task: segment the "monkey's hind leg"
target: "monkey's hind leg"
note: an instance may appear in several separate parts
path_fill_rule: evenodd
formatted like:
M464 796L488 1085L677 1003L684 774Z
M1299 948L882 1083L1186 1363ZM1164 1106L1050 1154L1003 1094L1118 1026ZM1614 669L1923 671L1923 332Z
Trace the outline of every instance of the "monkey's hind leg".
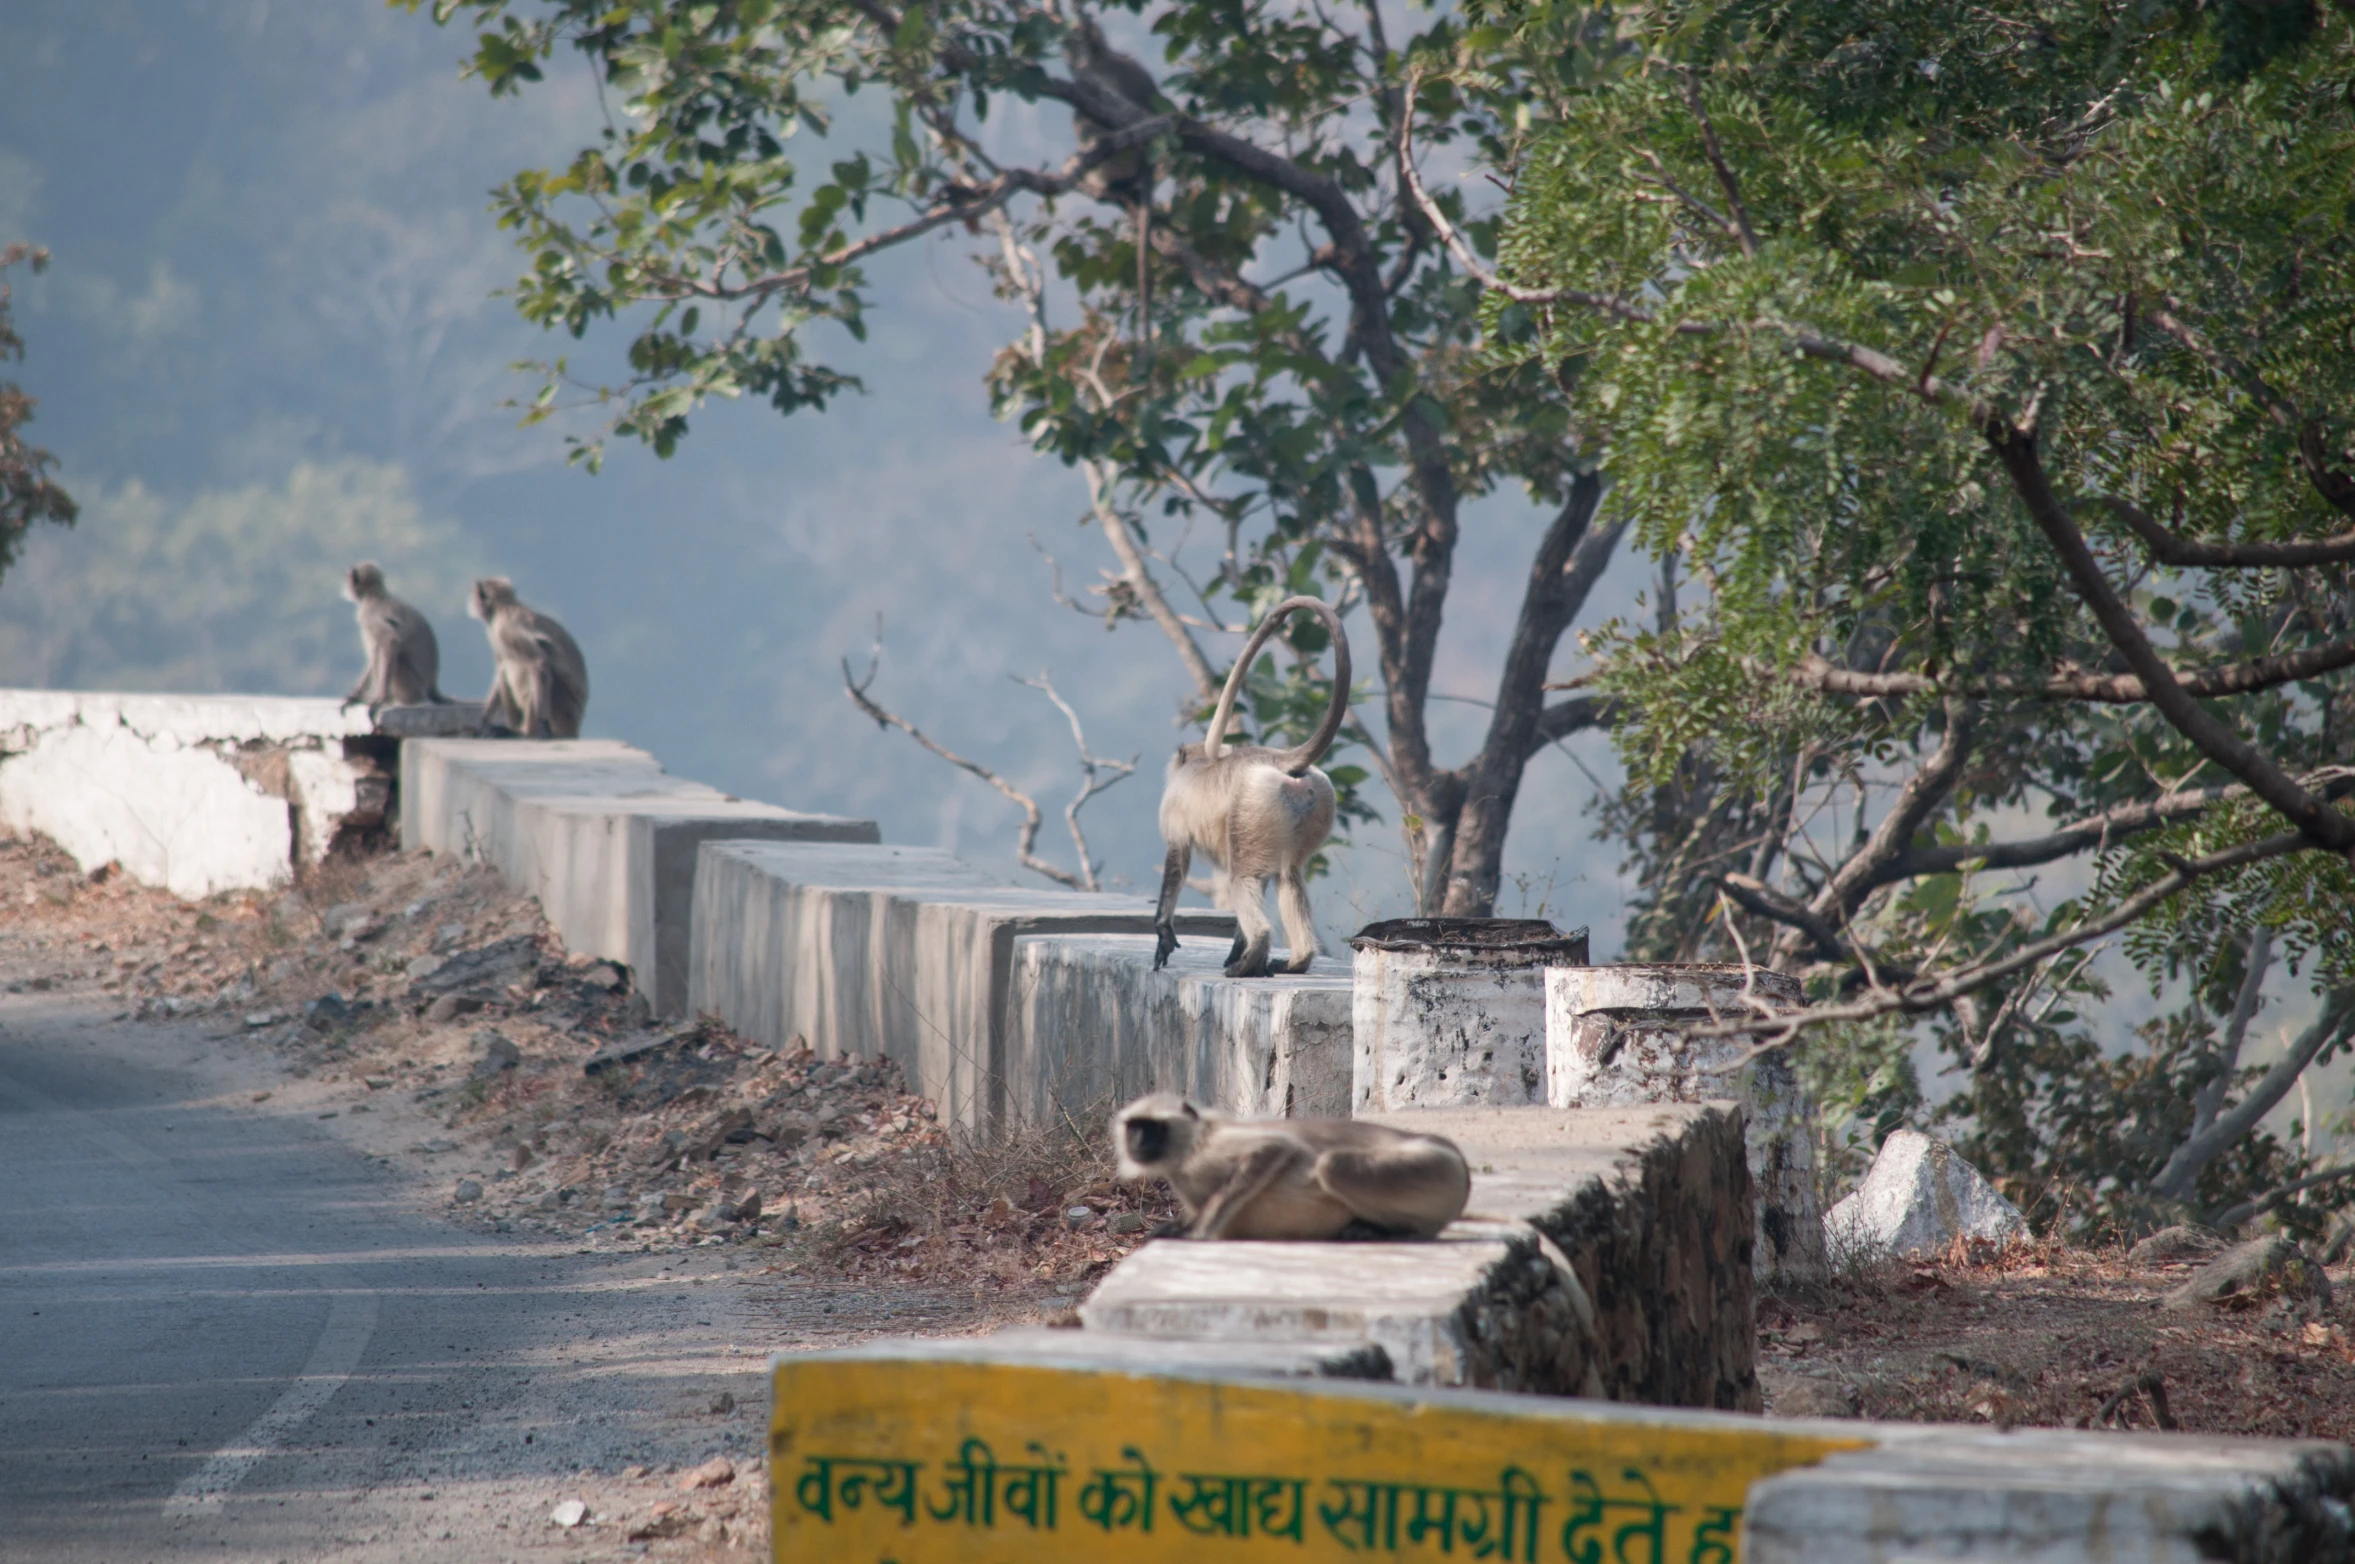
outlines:
M1303 872L1298 866L1286 871L1278 882L1278 899L1289 950L1289 957L1282 970L1299 975L1308 972L1315 958L1321 953Z
M1230 1226L1278 1180L1301 1169L1310 1156L1306 1148L1291 1140L1272 1140L1257 1146L1236 1166L1227 1181L1204 1202L1193 1223L1189 1236L1200 1241L1222 1238Z
M1237 949L1231 954L1224 975L1237 978L1263 977L1269 975L1269 958L1273 931L1265 909L1266 879L1262 875L1233 872L1230 876L1233 906L1238 922Z
M1469 1170L1460 1153L1450 1146L1426 1142L1376 1150L1340 1149L1319 1156L1310 1178L1361 1221L1390 1233L1429 1239L1462 1213L1469 1196Z

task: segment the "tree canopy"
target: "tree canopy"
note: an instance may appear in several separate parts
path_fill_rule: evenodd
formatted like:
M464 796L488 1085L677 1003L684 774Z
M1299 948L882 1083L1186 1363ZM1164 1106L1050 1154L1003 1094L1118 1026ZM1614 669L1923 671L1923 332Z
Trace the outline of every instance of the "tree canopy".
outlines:
M1289 593L1313 590L1366 613L1376 641L1382 721L1350 731L1395 798L1412 875L1430 909L1484 913L1495 900L1510 817L1530 758L1608 713L1592 695L1546 700L1549 662L1622 533L1595 517L1601 488L1542 369L1501 367L1479 356L1479 287L1453 263L1398 175L1411 62L1481 51L1453 17L1422 15L1397 39L1380 6L1345 14L1265 0L1195 0L1154 10L989 0L902 7L879 0L438 0L435 15L479 29L472 67L496 93L524 91L567 56L585 59L608 98L609 129L563 168L519 172L496 201L531 262L517 301L529 318L579 337L610 322L628 335L626 380L581 384L563 360L548 365L540 412L587 400L605 411L604 433L673 451L709 397L759 398L787 414L821 407L856 385L846 354L878 300L864 265L883 250L937 234L968 236L1020 317L988 380L998 409L1082 475L1113 563L1098 590L1106 620L1147 619L1169 639L1201 708L1223 679L1216 642ZM1529 576L1480 750L1453 766L1434 754L1424 711L1467 502L1518 485L1533 503ZM1488 72L1434 83L1419 99L1417 138L1473 160L1508 161L1530 132L1520 56L1488 49ZM1282 675L1255 670L1253 711L1262 727L1305 733L1325 701L1312 664L1322 633L1308 622L1287 633L1298 662ZM1334 767L1346 815L1371 813L1358 765Z
M2152 1033L2138 1100L2148 1143L2121 1151L2123 1082L2091 1112L2110 1116L2110 1177L2182 1200L2193 1190L2176 1150L2214 1125L2228 1083L2265 1099L2236 1137L2355 1026L2355 590L2355 12L2316 4L1733 2L1590 11L1505 3L1486 14L1534 41L1581 29L1594 68L1550 97L1545 131L1518 164L1486 318L1493 353L1563 382L1640 543L1699 585L1679 609L1595 638L1637 792L1614 817L1651 870L1641 942L1659 953L1752 950L1819 974L1811 1025L1933 1012L1976 1079L1980 1133L2034 1140L2069 1088L2083 1106L2105 1055L2067 1031L2095 943L2113 935L2153 985L2185 980L2190 1008ZM2276 959L2303 973L2321 1011L2286 1074L2243 1071L2238 1056L2258 987Z

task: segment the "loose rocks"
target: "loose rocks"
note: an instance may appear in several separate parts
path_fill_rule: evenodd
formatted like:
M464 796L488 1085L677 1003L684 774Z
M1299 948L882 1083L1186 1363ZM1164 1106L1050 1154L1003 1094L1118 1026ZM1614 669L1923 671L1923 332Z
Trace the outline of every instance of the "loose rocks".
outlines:
M733 1463L724 1457L717 1457L682 1474L677 1485L682 1492L724 1486L734 1481L736 1473Z
M420 997L438 997L468 991L487 991L493 993L525 980L535 971L539 961L538 942L529 935L518 935L442 958L421 957L409 964L413 993Z
M517 1068L521 1061L521 1054L516 1044L495 1029L483 1028L474 1033L472 1039L473 1050L468 1079L479 1081L489 1080Z
M1836 1256L1883 1254L1902 1256L1943 1251L1958 1238L2004 1243L2029 1235L2023 1215L1945 1142L1917 1131L1901 1129L1888 1136L1861 1186L1825 1216L1826 1243Z

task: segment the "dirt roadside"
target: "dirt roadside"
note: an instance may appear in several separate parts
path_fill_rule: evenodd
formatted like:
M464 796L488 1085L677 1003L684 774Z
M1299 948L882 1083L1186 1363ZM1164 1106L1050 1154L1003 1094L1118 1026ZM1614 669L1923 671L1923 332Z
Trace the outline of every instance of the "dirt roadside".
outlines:
M109 873L85 877L51 843L0 838L0 988L20 1005L84 1017L85 1046L193 1075L193 1103L297 1122L371 1159L398 1205L501 1247L594 1265L608 1305L599 1337L561 1344L566 1368L530 1415L581 1440L576 1474L560 1483L503 1469L495 1451L476 1450L437 1477L384 1473L348 1503L350 1526L423 1552L579 1557L746 1558L766 1545L762 1366L770 1352L850 1344L882 1333L965 1332L1055 1317L1166 1213L1156 1201L1113 1185L1099 1149L1066 1130L1025 1136L985 1154L953 1147L925 1104L881 1061L829 1061L756 1048L715 1025L656 1026L614 966L567 955L530 902L487 873L412 854L327 864L296 891L184 903ZM628 1384L657 1364L677 1406L628 1405Z

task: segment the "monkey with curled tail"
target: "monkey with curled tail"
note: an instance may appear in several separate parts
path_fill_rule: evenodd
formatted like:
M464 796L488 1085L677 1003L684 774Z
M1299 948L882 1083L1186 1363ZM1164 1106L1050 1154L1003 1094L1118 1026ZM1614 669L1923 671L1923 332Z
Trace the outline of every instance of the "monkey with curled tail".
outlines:
M1158 819L1167 850L1156 920L1156 971L1179 946L1174 927L1175 905L1194 854L1200 852L1225 872L1239 928L1224 971L1230 977L1269 976L1272 929L1263 903L1269 881L1275 881L1289 949L1283 971L1305 974L1320 951L1305 882L1305 865L1330 836L1337 796L1330 778L1315 764L1330 748L1345 717L1352 674L1349 646L1339 618L1328 605L1315 598L1293 596L1267 614L1230 672L1201 744L1180 746L1169 765ZM1224 743L1239 690L1261 648L1288 615L1312 611L1324 621L1333 643L1334 667L1331 701L1316 730L1304 744L1287 749Z
M468 615L484 623L495 665L494 680L484 703L485 727L503 727L529 738L577 738L589 693L585 660L571 635L552 617L520 602L510 579L494 577L474 582Z
M364 701L371 711L387 705L440 704L448 699L438 690L438 643L430 623L415 607L389 594L381 568L373 562L361 562L350 569L342 594L356 605L356 616L366 662L362 676L344 699L345 708Z

